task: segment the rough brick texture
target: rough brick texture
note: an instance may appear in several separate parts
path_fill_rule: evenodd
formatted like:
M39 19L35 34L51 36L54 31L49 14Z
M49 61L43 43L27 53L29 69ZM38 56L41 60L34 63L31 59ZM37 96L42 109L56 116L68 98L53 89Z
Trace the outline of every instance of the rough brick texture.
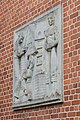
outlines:
M80 0L0 0L0 120L80 120ZM64 86L64 103L40 107L29 109L13 111L12 107L12 103L13 83L13 50L14 34L14 30L19 27L36 17L50 9L60 3L60 1L63 6L63 41L64 49L63 53L64 63L64 80L63 78Z

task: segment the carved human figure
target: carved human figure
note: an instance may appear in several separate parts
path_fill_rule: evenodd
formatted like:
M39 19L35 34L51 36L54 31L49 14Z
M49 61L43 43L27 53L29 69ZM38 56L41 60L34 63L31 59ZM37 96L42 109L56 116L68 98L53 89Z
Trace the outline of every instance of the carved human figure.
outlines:
M22 33L19 35L18 34L18 38L16 42L16 56L20 59L26 52L26 50L24 46L23 47L23 43L24 37Z
M25 46L23 33L22 33L18 35L18 38L16 42L15 54L16 54L18 60L19 72L20 76L22 72L22 71L24 68L23 62L25 61L25 54L27 50L27 48Z
M16 79L15 90L15 95L14 96L17 101L19 101L20 94L21 84L21 78L22 80L21 76L24 68L24 64L26 49L24 43L24 38L23 33L22 33L18 35L18 39L16 41L15 47L15 51L16 59L15 59L18 64L16 65L18 70L19 70L19 73L17 81ZM15 62L15 64L16 64L16 63Z
M32 100L32 91L30 90L32 75L33 77L33 73L35 62L34 58L37 53L37 51L35 47L31 42L30 45L29 44L27 52L26 55L27 60L26 58L27 64L27 65L22 77L24 77L22 78L26 81L25 82L26 87L23 87L26 89L24 91L26 96L28 97L28 100Z
M57 56L58 58L57 53L58 43L59 39L58 38L58 34L59 34L57 30L57 26L55 24L55 17L50 16L48 19L49 27L44 33L45 35L45 42L44 47L47 52L46 52L47 54L47 58L49 62L47 68L48 66L47 75L48 73L48 78L46 82L47 89L46 87L47 91L46 95L47 94L46 96L50 97L52 94L53 96L56 91L55 85L57 81L57 77L58 65L58 60Z

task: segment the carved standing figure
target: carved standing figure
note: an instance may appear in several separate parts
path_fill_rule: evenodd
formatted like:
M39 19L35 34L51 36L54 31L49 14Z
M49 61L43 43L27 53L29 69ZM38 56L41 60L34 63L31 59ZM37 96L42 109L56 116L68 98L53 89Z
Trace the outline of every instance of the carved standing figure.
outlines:
M55 76L57 76L58 66L58 60L57 56L58 58L57 54L58 42L59 38L58 40L58 34L59 34L57 30L57 26L55 24L55 17L50 16L48 19L49 28L45 31L44 30L45 38L45 42L44 47L47 52L47 57L49 58L47 58L49 62L47 68L48 66L48 70L47 73L49 77L47 81L46 80L47 92L46 94L48 94L45 96L50 97L52 95L54 95L56 91L55 85L57 81L57 77Z
M15 96L15 101L20 101L20 94L21 86L22 76L21 78L23 71L24 67L24 63L26 50L24 43L24 38L23 33L22 33L18 35L18 39L16 41L15 47L15 51L16 59L18 64L16 65L18 70L19 70L19 73L17 81L16 79L15 89L15 93L14 98Z
M28 97L28 100L32 100L32 96L31 83L32 78L34 69L35 61L34 59L36 54L37 54L37 51L35 47L31 42L28 46L27 53L26 52L26 57L27 65L22 77L23 77L23 78L25 81L25 86L27 86L23 88L27 88L24 90L26 96Z

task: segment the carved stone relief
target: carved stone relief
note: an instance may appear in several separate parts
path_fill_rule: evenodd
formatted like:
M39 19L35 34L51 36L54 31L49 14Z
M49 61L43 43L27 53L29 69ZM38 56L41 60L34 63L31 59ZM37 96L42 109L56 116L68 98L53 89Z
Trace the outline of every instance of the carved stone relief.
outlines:
M39 106L37 105L39 102L39 105L44 105L46 101L49 105L49 101L51 103L55 103L55 101L61 102L62 100L62 91L61 87L62 81L61 83L62 75L62 52L61 25L61 7L59 4L57 7L49 12L48 12L39 18L35 20L21 28L15 31L14 38L14 84L13 103L15 109L18 106L23 106L23 103L25 107L30 106Z

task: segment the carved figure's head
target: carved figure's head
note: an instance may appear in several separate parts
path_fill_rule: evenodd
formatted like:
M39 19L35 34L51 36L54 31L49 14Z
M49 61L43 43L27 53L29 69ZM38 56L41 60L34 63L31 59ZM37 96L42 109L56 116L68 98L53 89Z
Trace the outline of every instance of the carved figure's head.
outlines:
M48 17L48 22L50 26L54 25L55 23L55 18L51 16Z
M19 44L23 44L22 43L24 39L23 34L19 34L21 35L18 35L18 40Z

